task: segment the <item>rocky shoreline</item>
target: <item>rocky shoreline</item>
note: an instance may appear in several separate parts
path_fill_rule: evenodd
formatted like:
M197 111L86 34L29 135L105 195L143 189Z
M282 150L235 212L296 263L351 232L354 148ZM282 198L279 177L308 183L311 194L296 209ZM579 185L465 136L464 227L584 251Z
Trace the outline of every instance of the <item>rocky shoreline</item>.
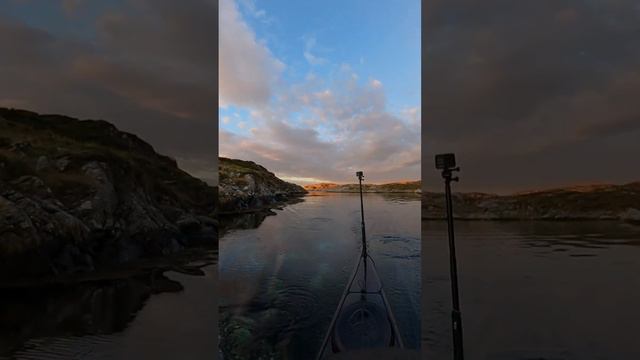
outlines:
M219 157L219 214L223 215L240 214L268 210L275 207L283 206L291 202L295 202L307 194L306 190L298 185L283 181L265 168L251 161L248 161Z
M216 202L218 190L179 169L173 159L159 154L149 145L134 135L121 131L106 121L80 120L58 115L43 115L23 110L0 108L0 271L0 283L21 278L39 279L95 272L120 266L140 259L159 258L192 247L215 247L217 242Z
M554 189L509 195L501 195L481 193L453 193L453 200L454 218L461 220L488 220L511 221L534 220L577 221L613 220L634 223L640 223L640 181L622 185L604 185L584 186ZM422 220L445 220L444 194L440 193L427 192L422 194Z
M398 182L381 184L362 184L362 191L365 193L412 193L419 194L423 191L421 189L422 183L420 180L414 181ZM323 192L350 193L355 193L360 191L359 184L347 184L325 183L318 183L318 184L305 185L304 189L308 191Z

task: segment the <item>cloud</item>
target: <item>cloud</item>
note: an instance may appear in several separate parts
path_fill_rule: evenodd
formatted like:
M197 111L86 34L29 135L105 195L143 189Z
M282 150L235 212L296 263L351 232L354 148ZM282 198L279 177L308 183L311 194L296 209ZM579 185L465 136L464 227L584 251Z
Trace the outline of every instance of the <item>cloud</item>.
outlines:
M381 80L373 79L364 84L360 84L357 75L348 64L340 64L329 82L310 72L304 81L279 87L268 104L258 104L250 107L250 121L255 124L250 133L242 135L223 129L220 134L220 155L256 161L284 178L303 183L319 179L335 181L351 181L355 170L366 170L369 180L378 182L418 178L420 166L420 122L415 119L418 107L409 112L396 115L387 112L385 91ZM318 65L328 62L313 53L317 48L315 37L305 36L303 40L305 44L304 56L311 65Z
M327 59L318 56L313 53L316 48L316 38L313 36L304 36L303 39L305 45L304 46L303 57L312 65L322 65L327 63Z
M86 81L100 83L104 89L129 100L143 108L168 114L178 118L206 118L211 112L210 100L213 93L207 84L176 80L165 77L161 77L156 74L129 64L109 61L97 56L88 56L75 59L71 65L71 75ZM176 96L177 92L181 96Z
M82 0L62 0L62 5L63 9L67 15L71 15L75 14L79 7L82 6L83 2Z
M414 126L419 125L421 121L421 108L418 106L414 107L412 107L406 108L401 111L402 114L409 123Z
M251 135L241 135L222 130L220 140L220 150L222 155L256 161L270 169L280 176L302 183L315 179L320 179L343 182L351 181L355 170L365 170L371 181L381 182L403 179L416 179L419 175L420 163L420 122L391 114L385 110L385 97L382 87L373 87L370 83L362 85L353 80L352 73L344 73L332 83L317 82L292 85L286 95L287 102L275 104L252 112L252 120L258 124L258 131ZM312 121L304 122L289 122L285 120L302 111L309 113ZM416 110L410 110L410 114L416 117Z
M268 103L271 97L276 80L284 68L284 64L273 56L267 47L258 41L255 34L242 18L235 3L231 0L220 0L219 67L219 98L221 106L235 105L240 106L253 106Z
M216 91L213 80L216 70L212 63L216 53L210 42L211 15L215 13L215 1L194 1L184 4L166 0L130 0L107 12L103 11L93 19L81 19L88 35L81 40L58 32L54 23L28 24L18 18L11 19L0 16L0 45L3 49L3 55L0 59L0 77L4 80L0 91L0 106L17 106L44 113L57 113L81 118L104 119L112 122L121 129L135 133L150 143L159 151L179 159L191 159L179 164L193 174L205 174L207 169L217 166L216 141L218 129L212 115L211 100ZM94 5L88 2L82 2L83 11ZM74 16L65 21L81 21Z
M257 19L266 24L270 24L276 20L272 17L268 16L264 9L259 9L256 5L254 0L240 0L239 3L253 18Z
M369 181L381 182L402 179L415 179L419 176L420 162L420 122L415 110L408 110L407 114L395 115L387 112L385 90L380 80L372 79L362 84L349 64L338 64L331 76L324 78L311 72L300 82L286 83L278 78L279 86L269 88L270 101L254 102L245 102L249 115L241 120L252 124L250 131L232 132L225 127L220 131L220 155L224 156L252 160L264 166L283 178L300 183L320 181L352 182L355 170L365 170ZM321 57L316 53L330 51L318 46L315 37L307 35L302 38L304 45L303 57L312 65L328 64L329 60ZM235 23L241 24L245 32L254 35L236 11L233 15ZM270 54L266 46L260 53Z
M457 2L434 1L427 4L425 71L423 80L427 101L424 105L423 176L427 183L440 184L439 173L432 170L433 154L443 151L456 151L464 171L463 181L458 185L460 189L504 191L562 185L574 182L599 181L625 182L640 179L640 173L630 164L635 161L632 154L640 152L640 108L634 99L639 95L638 67L640 63L640 14L633 1L625 0L603 3L568 1L505 2L464 0ZM598 167L593 166L593 159L603 160Z

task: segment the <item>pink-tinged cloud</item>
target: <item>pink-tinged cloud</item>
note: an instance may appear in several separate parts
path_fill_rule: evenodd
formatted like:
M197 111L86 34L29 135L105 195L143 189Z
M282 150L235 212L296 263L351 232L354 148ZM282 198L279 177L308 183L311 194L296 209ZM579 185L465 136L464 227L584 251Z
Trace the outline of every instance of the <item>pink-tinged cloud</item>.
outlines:
M418 179L420 172L420 122L415 120L419 113L418 108L412 108L397 115L392 114L385 110L385 96L382 88L371 84L362 85L352 81L353 75L349 73L334 83L299 84L291 87L284 103L275 103L268 107L258 108L251 112L252 119L257 125L257 130L247 135L234 134L228 131L221 131L220 142L220 155L256 161L283 177L300 182L311 181L306 179L322 179L326 181L347 182L352 180L354 171L363 170L367 172L369 181L382 182L403 179ZM306 108L312 115L312 120L294 124L284 120L289 118L291 113Z
M274 57L266 46L258 41L255 34L242 18L235 3L231 0L220 0L220 24L218 69L219 67L219 97L220 105L253 106L267 103L272 95L274 85L284 65Z

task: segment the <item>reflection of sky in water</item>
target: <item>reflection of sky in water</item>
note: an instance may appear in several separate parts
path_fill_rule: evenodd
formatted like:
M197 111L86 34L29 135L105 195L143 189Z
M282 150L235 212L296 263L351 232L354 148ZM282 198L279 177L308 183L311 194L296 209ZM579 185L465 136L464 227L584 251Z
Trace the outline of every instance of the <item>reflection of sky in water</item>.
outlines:
M293 356L313 356L318 349L360 251L360 208L358 194L328 194L306 197L304 202L288 206L269 217L256 229L230 231L220 241L220 280L222 313L233 312L238 316L260 319L269 309L278 308L289 321L276 336L291 338L291 346L286 350ZM400 197L400 200L375 194L366 194L364 201L369 251L374 260L407 345L413 347L419 347L420 319L420 197ZM273 334L257 334L266 337Z
M475 359L640 359L640 349L637 345L637 336L640 332L640 311L636 311L640 298L640 227L616 222L555 222L551 221L507 222L459 221L456 225L456 247L466 356ZM451 309L446 222L424 221L423 226L423 270L422 287L425 295L422 299L424 317L422 337L424 357L441 358L449 355L451 350L450 309Z

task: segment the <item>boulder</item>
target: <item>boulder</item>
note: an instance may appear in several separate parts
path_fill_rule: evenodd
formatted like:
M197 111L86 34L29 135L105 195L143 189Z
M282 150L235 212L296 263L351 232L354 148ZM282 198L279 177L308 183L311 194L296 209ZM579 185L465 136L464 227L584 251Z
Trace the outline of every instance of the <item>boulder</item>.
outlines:
M36 172L41 172L47 170L50 166L50 164L48 158L45 156L40 156L37 161L36 164L35 168Z

